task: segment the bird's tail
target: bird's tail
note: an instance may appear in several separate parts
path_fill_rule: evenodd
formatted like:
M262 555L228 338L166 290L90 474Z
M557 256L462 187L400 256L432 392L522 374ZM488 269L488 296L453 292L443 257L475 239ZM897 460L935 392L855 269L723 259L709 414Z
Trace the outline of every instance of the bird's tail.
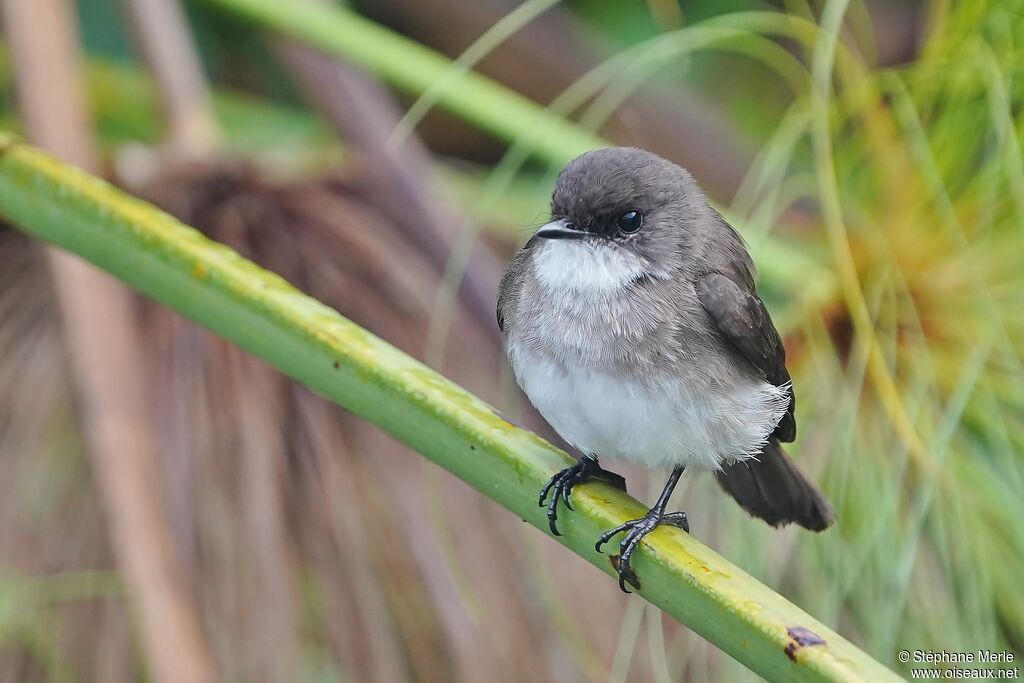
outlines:
M718 483L749 513L776 527L794 523L814 531L824 531L835 519L835 514L831 506L812 484L802 474L777 441L773 439L765 447L757 459L750 459L730 465L715 473Z

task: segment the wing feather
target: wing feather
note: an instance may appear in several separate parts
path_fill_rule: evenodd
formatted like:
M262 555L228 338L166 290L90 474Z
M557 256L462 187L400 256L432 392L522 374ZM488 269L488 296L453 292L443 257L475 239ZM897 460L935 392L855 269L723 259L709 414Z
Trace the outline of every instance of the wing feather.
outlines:
M762 373L766 381L776 386L789 386L790 403L786 414L780 422L772 436L783 442L792 442L796 435L796 425L794 415L795 404L790 375L786 367L785 350L768 312L752 284L736 282L733 278L718 272L711 272L696 278L695 287L699 301L725 338L757 369Z
M503 334L505 334L507 319L511 315L518 300L519 291L521 287L523 270L526 266L528 253L534 246L538 238L534 235L515 256L506 270L499 284L496 316L498 325Z

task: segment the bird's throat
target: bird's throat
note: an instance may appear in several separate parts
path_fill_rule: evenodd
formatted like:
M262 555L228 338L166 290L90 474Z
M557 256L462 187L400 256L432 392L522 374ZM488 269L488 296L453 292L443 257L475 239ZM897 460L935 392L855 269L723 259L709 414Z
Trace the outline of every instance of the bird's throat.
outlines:
M553 291L582 293L591 292L611 293L623 289L646 273L645 263L640 257L620 247L588 240L556 240L544 241L537 250L534 262L535 274L541 285Z

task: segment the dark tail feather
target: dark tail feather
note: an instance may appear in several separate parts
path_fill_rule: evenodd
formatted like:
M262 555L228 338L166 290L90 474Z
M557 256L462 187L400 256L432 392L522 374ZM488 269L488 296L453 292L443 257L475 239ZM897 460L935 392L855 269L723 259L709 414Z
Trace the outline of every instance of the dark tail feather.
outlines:
M716 473L717 482L749 513L776 527L792 523L796 523L810 530L821 531L827 528L836 518L831 506L797 468L778 442L771 440L757 460L751 459L733 464Z

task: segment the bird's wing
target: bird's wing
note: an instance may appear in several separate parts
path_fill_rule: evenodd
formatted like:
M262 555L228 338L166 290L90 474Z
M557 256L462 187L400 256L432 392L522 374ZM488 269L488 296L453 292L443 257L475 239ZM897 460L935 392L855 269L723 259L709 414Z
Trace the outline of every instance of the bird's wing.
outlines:
M694 285L701 305L715 323L722 334L746 359L764 375L766 381L776 386L783 386L792 382L785 364L785 350L768 312L755 290L752 283L740 282L720 272L711 272L698 277ZM772 436L783 442L792 442L796 435L796 425L794 416L795 402L791 385L789 389L790 402L787 413L780 422Z
M515 256L506 270L499 284L497 306L497 321L502 333L506 333L506 322L517 300L522 281L523 270L527 264L527 256L538 238L534 235Z

